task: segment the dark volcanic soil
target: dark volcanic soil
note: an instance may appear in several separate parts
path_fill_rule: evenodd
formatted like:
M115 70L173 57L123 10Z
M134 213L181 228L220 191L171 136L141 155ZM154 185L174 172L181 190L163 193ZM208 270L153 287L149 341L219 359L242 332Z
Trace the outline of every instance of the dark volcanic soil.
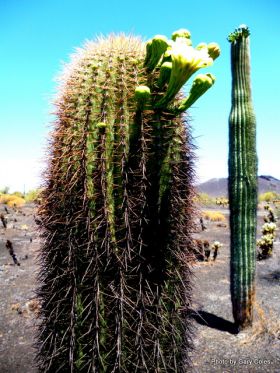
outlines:
M226 227L217 225L220 223L207 223L207 231L196 234L197 238L208 239L211 243L216 239L224 244L216 261L200 262L194 266L195 283L194 294L193 316L195 329L194 339L195 349L192 354L194 372L200 373L207 372L280 372L280 323L279 319L280 311L279 291L280 287L280 253L279 230L277 236L273 257L268 260L257 263L257 298L255 326L243 332L236 334L231 313L231 305L229 289L229 238L228 221ZM34 292L36 285L36 274L38 267L36 260L36 254L39 249L39 241L34 222L34 205L27 205L16 211L10 208L7 215L4 209L4 205L0 205L0 213L4 213L8 221L8 226L5 230L0 221L0 294L1 298L0 309L0 373L36 373L36 368L34 362L35 352L32 346L34 342L36 327L36 312L38 308ZM7 239L12 241L20 266L15 266L11 257L5 246ZM262 222L262 212L259 217L259 233ZM228 216L226 208L223 213Z
M0 373L32 373L36 371L33 361L35 353L32 346L34 339L36 317L33 308L28 302L33 300L35 296L34 292L37 267L36 262L36 252L39 247L39 240L35 231L34 216L34 206L30 205L26 206L15 211L8 207L9 214L5 213L4 206L0 206L0 213L4 213L8 222L7 229L4 229L1 222L0 233L0 295L1 299L0 308ZM13 260L5 246L8 238L13 244L14 250L21 266L14 266Z
M219 210L227 216L226 227L221 227L219 223L208 223L208 229L197 236L201 239L206 239L212 242L217 240L223 244L216 261L202 262L195 265L194 270L195 277L194 302L194 318L196 322L195 345L195 350L193 354L194 370L198 373L211 372L215 373L236 372L280 372L280 299L279 295L280 287L280 251L279 230L277 234L273 257L267 260L257 261L255 323L253 327L237 334L233 321L231 309L231 302L229 288L229 262L230 258L229 245L228 210ZM258 212L258 236L260 236L264 213Z

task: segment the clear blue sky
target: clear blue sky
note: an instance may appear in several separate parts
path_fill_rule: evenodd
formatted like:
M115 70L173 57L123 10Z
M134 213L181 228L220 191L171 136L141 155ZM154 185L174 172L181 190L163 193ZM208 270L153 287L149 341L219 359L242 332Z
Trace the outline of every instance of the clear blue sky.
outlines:
M189 112L192 117L193 132L198 150L197 174L201 181L214 177L222 177L227 175L228 118L231 100L230 45L226 39L229 33L242 23L247 24L251 31L251 73L254 105L257 118L257 133L259 164L259 174L270 174L280 179L280 97L279 93L280 29L279 25L280 5L279 0L191 1L164 1L152 0L132 1L112 0L105 2L90 0L0 0L0 103L0 188L8 185L13 190L27 190L40 185L40 171L44 166L44 151L51 120L51 99L55 91L56 84L54 79L61 69L62 63L69 61L69 55L87 39L93 39L98 35L113 32L133 33L147 39L157 34L164 34L169 37L173 31L180 28L186 28L191 31L193 43L216 41L221 45L222 55L207 72L212 72L217 78L214 87L201 98Z

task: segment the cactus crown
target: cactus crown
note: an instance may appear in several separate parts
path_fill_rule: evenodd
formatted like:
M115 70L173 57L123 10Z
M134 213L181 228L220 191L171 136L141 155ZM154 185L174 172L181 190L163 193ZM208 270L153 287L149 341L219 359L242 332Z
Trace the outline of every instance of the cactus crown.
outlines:
M186 110L208 89L214 84L215 78L211 79L211 84L198 92L192 87L191 98L188 103L176 102L176 96L185 83L189 80L192 75L201 68L211 66L220 53L220 47L215 43L200 43L196 48L192 47L191 36L190 31L183 29L175 31L172 35L172 40L167 39L165 36L157 35L146 43L146 57L144 62L144 66L149 74L154 74L154 78L147 83L150 87L152 103L152 107L156 109L166 110L176 115Z
M233 43L238 40L242 38L242 37L247 38L250 34L250 32L249 27L243 24L241 25L233 31L235 32L230 33L227 39L229 42Z

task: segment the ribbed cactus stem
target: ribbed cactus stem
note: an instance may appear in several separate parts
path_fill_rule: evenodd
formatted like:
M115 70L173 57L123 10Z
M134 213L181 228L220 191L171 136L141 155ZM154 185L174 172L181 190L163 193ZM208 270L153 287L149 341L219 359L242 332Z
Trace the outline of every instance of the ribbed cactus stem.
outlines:
M231 244L231 295L234 319L239 328L243 328L251 324L253 319L253 307L255 295L255 273L256 251L256 231L257 191L257 165L256 142L256 122L251 97L250 72L249 29L245 26L241 26L227 38L231 43L232 90L232 105L229 120L229 180L228 184L229 192L230 216Z
M88 43L75 58L65 74L57 103L56 126L53 134L42 204L38 212L44 241L41 251L42 262L38 295L42 303L40 333L38 340L38 365L40 373L171 372L186 373L189 369L190 325L187 311L191 302L190 281L190 264L192 241L194 200L192 146L187 120L180 111L176 113L171 110L178 100L176 94L189 76L188 71L202 67L211 59L207 53L198 54L180 39L189 40L189 33L183 29L173 41L158 35L145 45L139 38L118 35ZM163 59L168 47L173 54L174 47L189 53L182 69L180 62L174 67L170 61L165 66ZM166 93L171 79L172 93L164 104L156 105Z

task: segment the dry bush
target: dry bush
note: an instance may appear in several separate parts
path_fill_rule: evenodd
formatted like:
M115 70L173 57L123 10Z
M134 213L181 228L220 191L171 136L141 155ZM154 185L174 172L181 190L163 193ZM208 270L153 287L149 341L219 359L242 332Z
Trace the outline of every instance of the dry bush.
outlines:
M17 206L15 207L19 207L25 204L25 200L22 198L16 195L4 194L5 195L1 195L0 199L0 203L6 204L10 207Z
M226 219L224 215L222 213L213 211L204 211L203 214L203 218L205 218L205 219L213 222L217 222L226 221Z
M279 194L273 191L268 191L259 195L259 202L273 202L273 200L275 200L279 198Z
M241 340L240 344L250 344L257 340L266 336L273 339L280 339L280 318L271 310L267 310L267 314L260 305L255 301L254 308L254 323L247 336Z

